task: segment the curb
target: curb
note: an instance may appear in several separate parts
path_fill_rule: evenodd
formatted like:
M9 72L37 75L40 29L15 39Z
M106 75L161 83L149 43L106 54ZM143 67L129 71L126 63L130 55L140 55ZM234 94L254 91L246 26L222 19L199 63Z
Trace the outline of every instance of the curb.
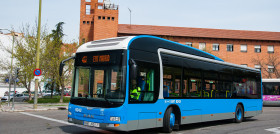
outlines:
M1 109L1 112L36 112L40 111L55 110L68 110L68 108L66 107L58 107L54 108L50 108L36 109L32 109L18 110L5 110Z

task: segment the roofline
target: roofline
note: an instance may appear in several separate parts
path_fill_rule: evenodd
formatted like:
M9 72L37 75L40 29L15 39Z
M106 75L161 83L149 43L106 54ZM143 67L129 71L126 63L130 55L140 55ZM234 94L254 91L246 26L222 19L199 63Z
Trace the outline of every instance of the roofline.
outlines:
M184 27L168 26L150 25L135 25L135 24L131 26L139 26L156 27L173 28L181 28L188 29L205 30L215 30L236 32L258 32L270 34L274 34L276 33L280 35L280 32L270 31L261 31L245 30L241 30L227 29L223 29L205 28L188 27ZM190 35L192 36L186 35L179 35L173 34L175 35L169 34L156 34L152 33L149 35L160 36L168 36L183 37L187 37L204 38L210 38L227 39L245 40L264 41L274 41L278 42L280 41L280 37L279 39L264 39L246 38L241 38L235 37L237 38L231 37L218 37L204 36ZM138 35L145 35L150 33L134 33L130 31L126 32L120 32L119 28L117 34L123 34ZM129 26L129 24L118 24L121 25L125 25Z

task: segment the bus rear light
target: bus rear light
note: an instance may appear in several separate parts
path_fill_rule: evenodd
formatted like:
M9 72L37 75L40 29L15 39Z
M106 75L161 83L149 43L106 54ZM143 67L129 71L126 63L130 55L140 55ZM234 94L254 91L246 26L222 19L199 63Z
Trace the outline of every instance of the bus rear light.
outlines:
M114 127L119 127L121 125L119 124L114 124Z
M161 121L161 119L158 119L158 121Z
M186 119L186 117L183 117L183 119Z

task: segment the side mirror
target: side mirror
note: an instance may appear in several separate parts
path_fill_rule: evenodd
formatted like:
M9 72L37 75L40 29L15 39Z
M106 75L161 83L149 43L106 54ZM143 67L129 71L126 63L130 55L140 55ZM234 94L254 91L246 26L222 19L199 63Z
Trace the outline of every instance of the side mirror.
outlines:
M64 67L66 61L68 61L72 59L75 59L75 56L71 56L73 57L70 57L64 60L60 63L59 71L59 75L62 76L63 71L63 67Z
M136 79L137 75L138 69L136 62L132 59L129 60L129 64L130 68L129 66L130 73L129 71L130 75L129 73L130 79Z
M63 68L65 64L63 61L60 63L59 71L59 75L62 76L63 70Z

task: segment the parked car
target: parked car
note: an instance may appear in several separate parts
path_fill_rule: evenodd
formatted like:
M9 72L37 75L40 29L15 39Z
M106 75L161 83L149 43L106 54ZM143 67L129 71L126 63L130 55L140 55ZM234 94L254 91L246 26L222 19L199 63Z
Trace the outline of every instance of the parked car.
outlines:
M23 102L29 99L29 95L27 94L16 94L15 98L13 99L17 102Z
M4 102L8 101L8 95L4 95L1 99L2 102ZM13 96L13 94L10 94L10 100L12 100Z
M15 99L14 102L15 101L16 102L21 102L25 101L29 99L29 95L27 94L17 94L16 93L15 98L14 97L12 93L10 96L10 101L13 101L13 99ZM2 100L0 101L4 102L8 101L8 96L6 95L0 99Z
M64 91L64 96L71 96L71 91Z
M49 90L45 91L43 91L42 95L45 96L51 96L51 91ZM53 96L57 95L59 94L55 91L53 91Z

